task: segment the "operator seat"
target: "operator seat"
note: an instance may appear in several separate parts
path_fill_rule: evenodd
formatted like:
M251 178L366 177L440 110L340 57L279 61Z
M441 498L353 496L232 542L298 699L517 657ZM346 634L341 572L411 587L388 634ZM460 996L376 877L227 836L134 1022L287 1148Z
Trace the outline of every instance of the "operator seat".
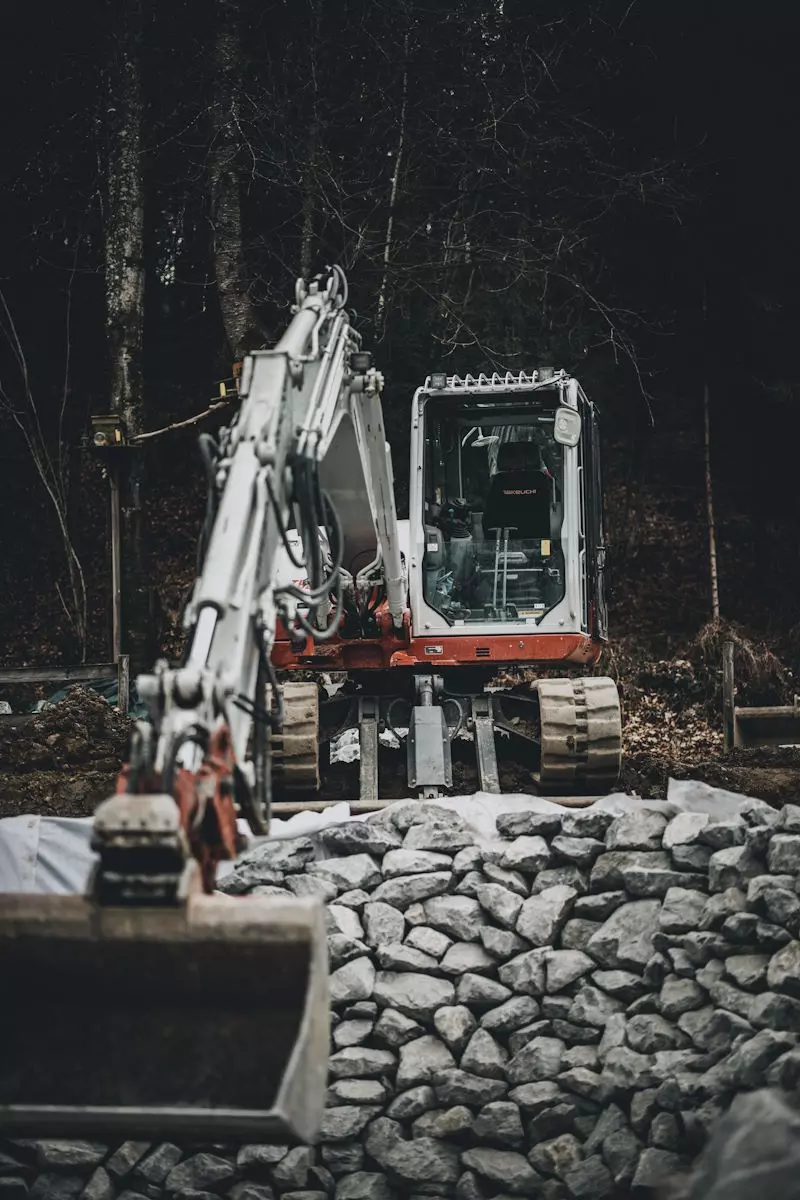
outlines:
M492 477L484 509L483 525L486 530L513 530L515 539L546 539L550 537L550 506L551 480L535 463L538 456L536 446L530 442L504 443L498 448L497 473Z

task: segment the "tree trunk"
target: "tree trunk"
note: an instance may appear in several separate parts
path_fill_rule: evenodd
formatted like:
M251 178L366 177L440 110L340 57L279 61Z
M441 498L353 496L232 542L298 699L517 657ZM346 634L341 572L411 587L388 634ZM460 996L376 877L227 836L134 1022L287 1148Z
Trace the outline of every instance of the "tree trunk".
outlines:
M129 438L144 430L144 403L142 357L144 301L144 193L142 159L142 119L143 109L140 60L143 17L141 0L118 0L115 13L114 54L109 77L106 242L106 326L109 357L111 410L120 414ZM131 448L121 473L122 581L122 644L136 670L152 665L152 622L146 558L142 451Z
M707 381L704 386L704 444L706 505L709 545L709 562L711 587L712 619L715 624L720 621L720 610L716 532L713 498L710 447L710 389Z
M212 235L212 256L223 325L233 360L238 361L249 351L264 346L266 336L251 302L249 292L249 279L244 256L241 193L242 188L240 154L242 136L239 109L239 79L241 68L241 23L240 0L216 0L216 20L214 98L211 108L212 138L208 164L208 179Z
M710 356L708 283L705 277L703 281L702 305L704 362L705 378L703 400L704 430L704 466L706 510L708 533L712 620L715 625L720 622L720 610L717 547L711 466L710 384L709 379L712 375L712 364Z
M401 170L405 150L409 71L409 32L407 27L404 37L403 51L404 57L404 67L402 79L402 95L398 126L398 136L394 168L391 180L387 225L384 239L383 270L376 308L376 333L380 336L385 317L388 297L390 264L393 245L393 230Z

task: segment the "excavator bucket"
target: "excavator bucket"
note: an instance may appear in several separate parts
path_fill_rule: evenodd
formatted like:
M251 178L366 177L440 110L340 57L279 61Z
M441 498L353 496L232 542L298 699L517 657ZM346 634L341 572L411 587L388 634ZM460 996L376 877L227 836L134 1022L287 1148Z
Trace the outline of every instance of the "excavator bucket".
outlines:
M726 750L771 747L800 747L800 696L795 695L792 705L745 707L736 705L735 698L734 659L735 649L734 642L728 638L723 644L723 727Z
M319 1130L325 1099L329 1030L326 935L322 907L314 900L251 896L239 898L198 894L176 907L99 907L79 896L14 895L0 898L0 1027L4 1032L0 1066L0 1131L30 1136L257 1141L291 1143L314 1141Z
M766 707L735 707L733 711L733 736L732 743L735 748L749 748L795 746L800 746L800 703L796 700L793 705Z

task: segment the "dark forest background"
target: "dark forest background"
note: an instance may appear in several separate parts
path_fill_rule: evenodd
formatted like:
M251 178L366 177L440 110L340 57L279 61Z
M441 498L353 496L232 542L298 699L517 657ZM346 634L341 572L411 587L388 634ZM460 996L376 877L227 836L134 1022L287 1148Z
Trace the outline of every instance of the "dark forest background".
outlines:
M772 644L788 663L800 653L798 504L798 164L797 6L777 3L513 0L194 0L94 0L63 6L8 0L0 77L3 119L0 137L0 544L4 580L0 617L5 663L108 658L110 646L107 484L82 443L91 414L119 410L133 435L167 426L204 411L244 351L274 340L286 322L296 276L337 260L348 272L356 324L388 380L384 403L402 509L407 480L408 416L413 391L431 370L470 371L560 366L576 373L602 412L613 580L612 637L675 654L712 618L705 457L710 447L722 617ZM183 590L191 579L205 484L193 426L146 440L134 454L124 499L128 639L144 659L155 648L142 635L142 615L155 591L155 641L171 649Z

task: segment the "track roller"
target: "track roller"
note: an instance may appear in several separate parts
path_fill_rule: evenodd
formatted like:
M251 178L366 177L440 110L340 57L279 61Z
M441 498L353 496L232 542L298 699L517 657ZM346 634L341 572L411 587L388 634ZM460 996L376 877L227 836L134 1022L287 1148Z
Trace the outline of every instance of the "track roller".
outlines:
M271 744L274 765L277 769L277 781L283 791L318 791L320 784L319 743L319 693L317 685L312 682L283 684L284 720L282 726L272 735Z
M541 728L541 754L539 770L534 777L543 790L570 788L598 791L614 786L619 776L621 765L621 713L618 692L613 680L601 677L543 680L536 683L533 687L538 694Z

